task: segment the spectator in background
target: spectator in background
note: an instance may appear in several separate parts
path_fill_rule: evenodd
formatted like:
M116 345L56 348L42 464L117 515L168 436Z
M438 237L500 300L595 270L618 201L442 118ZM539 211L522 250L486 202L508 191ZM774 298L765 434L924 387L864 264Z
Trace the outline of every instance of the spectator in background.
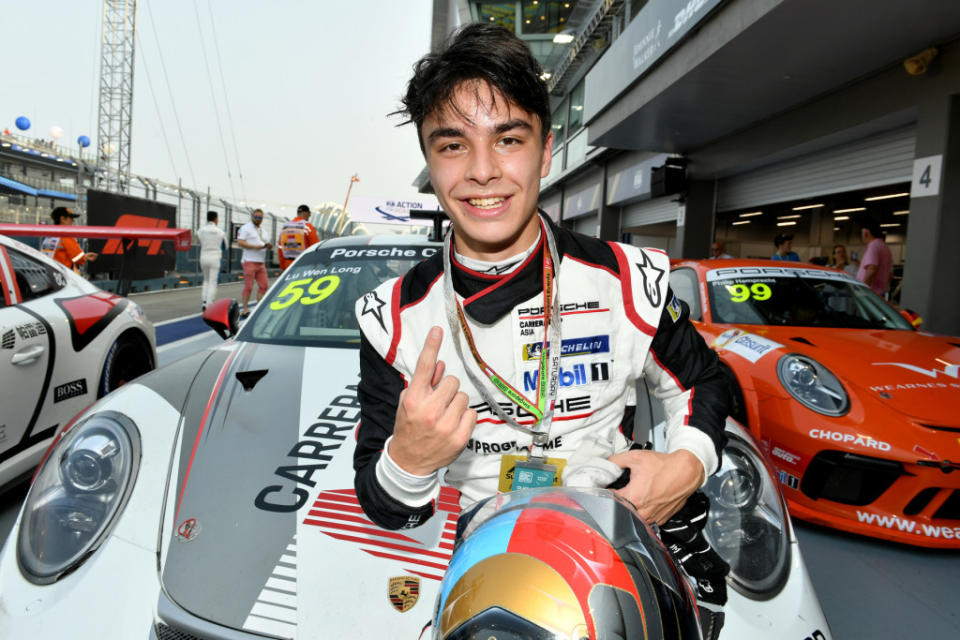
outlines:
M95 261L99 255L94 252L84 252L76 240L71 237L47 237L42 241L41 248L42 252L69 269L79 273L79 267L88 261ZM55 225L73 225L73 220L79 216L66 207L57 207L50 213Z
M849 259L847 253L845 245L841 244L834 245L831 262L831 266L847 273L852 276L856 277L858 269Z
M309 222L310 210L307 205L301 204L297 209L297 214L295 218L286 222L281 226L279 240L279 261L281 269L285 270L292 262L310 246L319 242L319 238L315 227Z
M255 281L258 288L258 299L262 299L268 287L267 271L265 267L266 251L273 245L263 239L261 227L264 215L262 209L255 209L252 214L251 221L245 224L239 229L237 243L244 249L241 259L244 277L244 286L242 292L242 308L240 317L245 318L249 316L248 306Z
M892 273L892 258L890 250L885 244L879 222L866 216L857 221L861 227L861 238L866 246L856 275L857 279L865 283L875 292L882 296L887 293Z
M792 251L792 245L793 235L779 234L775 236L774 243L776 251L771 258L772 260L793 261L799 261L800 259L798 254Z
M724 252L724 244L719 241L713 241L711 248L711 252L710 259L728 259L732 258L732 256Z
M207 211L207 225L197 230L197 235L200 246L200 254L199 261L203 276L202 293L202 311L215 300L221 260L221 251L225 241L225 232L218 227L218 215L216 211Z

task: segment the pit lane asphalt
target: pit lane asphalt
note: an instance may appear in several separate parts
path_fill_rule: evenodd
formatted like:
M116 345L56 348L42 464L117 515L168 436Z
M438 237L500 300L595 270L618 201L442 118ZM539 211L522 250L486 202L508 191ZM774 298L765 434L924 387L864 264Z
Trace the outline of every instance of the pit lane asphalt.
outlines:
M811 578L835 639L844 640L857 639L960 638L960 551L927 550L852 535L796 521L795 527ZM199 287L152 293L135 294L131 296L158 327L158 358L160 367L199 349L217 344L221 339L199 319L200 293ZM0 497L0 536L7 537L26 494L26 486L11 489ZM218 297L240 297L242 283L232 283L218 287ZM811 638L816 630L811 628L807 637Z

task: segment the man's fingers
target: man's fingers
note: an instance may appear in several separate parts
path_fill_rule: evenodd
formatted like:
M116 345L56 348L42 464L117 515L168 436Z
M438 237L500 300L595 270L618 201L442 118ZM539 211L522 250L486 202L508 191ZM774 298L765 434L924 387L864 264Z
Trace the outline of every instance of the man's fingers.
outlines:
M433 386L431 383L434 377L440 345L442 341L443 332L440 327L434 326L429 331L419 356L411 382L409 387L424 390L429 386Z
M431 386L436 387L439 383L443 377L445 369L445 364L442 360L438 360L436 364L434 371L433 377L431 381Z

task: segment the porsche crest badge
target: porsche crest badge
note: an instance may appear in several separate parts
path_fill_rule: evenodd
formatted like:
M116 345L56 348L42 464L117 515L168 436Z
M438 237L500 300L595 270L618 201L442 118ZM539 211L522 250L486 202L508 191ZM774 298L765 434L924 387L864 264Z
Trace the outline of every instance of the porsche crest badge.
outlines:
M413 607L418 600L420 591L420 579L412 576L402 576L389 579L389 599L393 607L398 611L402 613L407 611Z

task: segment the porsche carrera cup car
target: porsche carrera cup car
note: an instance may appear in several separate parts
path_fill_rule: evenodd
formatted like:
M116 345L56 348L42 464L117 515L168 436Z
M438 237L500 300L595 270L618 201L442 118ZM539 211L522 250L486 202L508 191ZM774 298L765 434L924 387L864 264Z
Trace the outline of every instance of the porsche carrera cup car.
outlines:
M674 262L670 283L677 296L687 302L700 333L718 353L730 376L736 418L756 436L776 471L792 514L802 519L851 532L920 546L960 548L960 472L960 382L960 338L934 335L918 330L869 288L843 272L813 265L767 261L726 260Z
M60 427L93 402L115 388L156 367L155 330L138 305L130 300L103 291L31 247L0 235L0 409L0 487L9 485L35 468Z
M354 302L362 297L361 313L380 314L385 303L371 293L375 286L437 251L438 245L415 237L340 238L309 248L277 280L234 338L141 377L87 409L59 438L41 467L0 558L0 637L149 638L160 640L271 638L421 638L435 617L441 581L453 556L460 505L457 490L442 488L434 517L417 528L388 532L374 525L360 507L354 491L352 459L358 422L359 334ZM715 503L708 535L732 567L724 638L831 637L802 560L777 484L751 437L729 421L730 439L722 468L705 489ZM236 302L221 299L209 307L204 317L227 338L236 330ZM663 441L653 403L636 411L656 440Z

